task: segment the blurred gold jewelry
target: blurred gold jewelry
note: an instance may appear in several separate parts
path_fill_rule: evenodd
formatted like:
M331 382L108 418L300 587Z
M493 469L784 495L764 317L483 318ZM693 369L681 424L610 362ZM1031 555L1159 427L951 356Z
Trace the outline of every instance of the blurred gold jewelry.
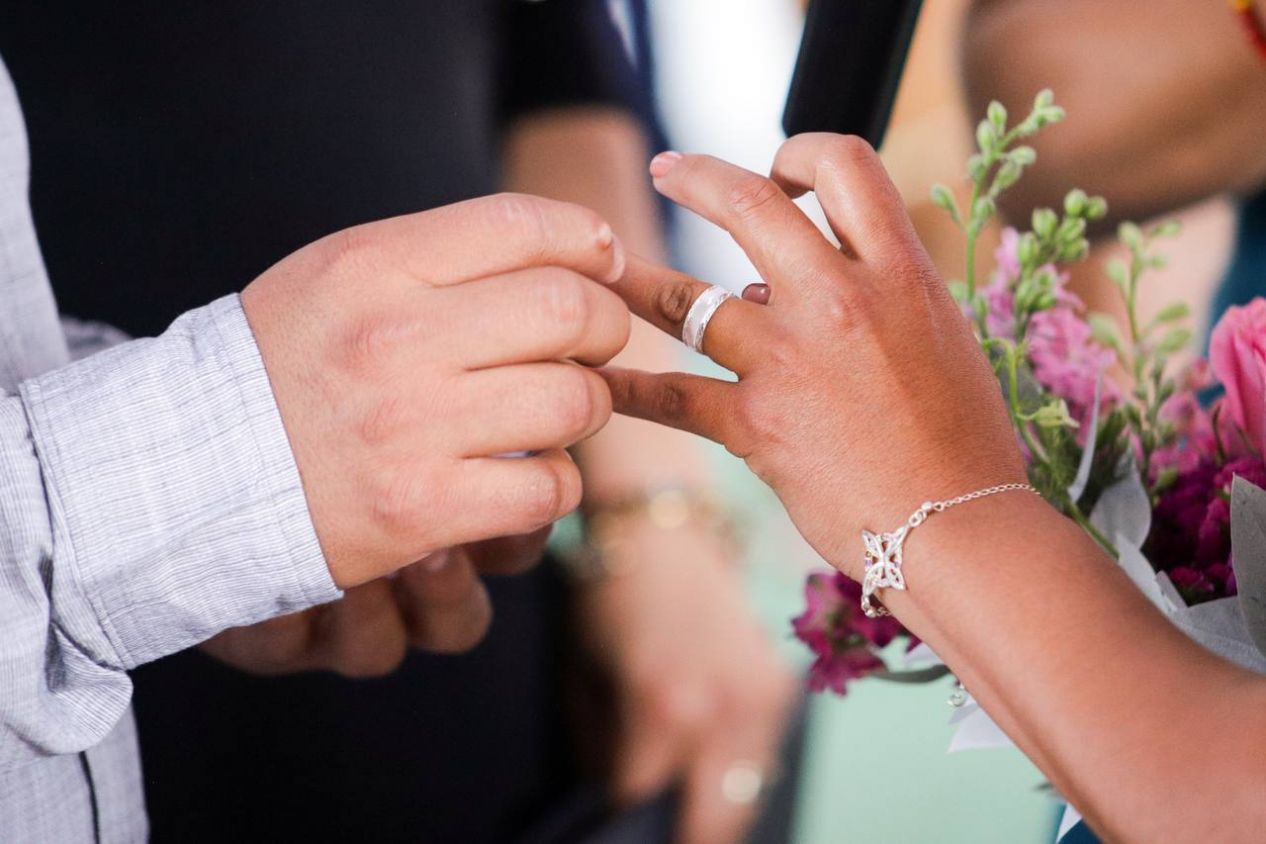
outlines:
M669 487L642 495L632 496L589 509L585 516L585 542L564 558L569 571L580 580L593 580L626 574L633 557L623 551L633 542L638 531L647 527L662 531L700 529L712 532L725 541L738 546L736 526L726 511L712 496L680 487Z

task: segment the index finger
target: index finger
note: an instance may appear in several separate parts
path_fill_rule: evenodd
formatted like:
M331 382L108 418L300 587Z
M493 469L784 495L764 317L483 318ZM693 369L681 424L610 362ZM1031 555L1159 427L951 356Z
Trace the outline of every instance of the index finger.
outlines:
M775 301L784 297L796 299L827 284L822 268L845 259L777 184L765 177L710 156L664 153L653 160L651 169L656 187L662 194L728 231L750 259L762 277L773 286Z
M398 269L417 280L433 286L445 286L531 267L562 266L604 283L614 282L624 270L624 249L608 223L594 211L579 205L523 194L505 193L473 199L418 213L399 216L347 229L335 236L335 245L354 249L365 239L375 248L387 251Z

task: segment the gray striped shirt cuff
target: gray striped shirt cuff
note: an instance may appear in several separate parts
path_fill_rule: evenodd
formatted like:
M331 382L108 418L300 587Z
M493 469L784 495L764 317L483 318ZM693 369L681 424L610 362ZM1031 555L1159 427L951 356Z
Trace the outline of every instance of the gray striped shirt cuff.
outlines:
M58 558L69 560L74 572L53 588L79 592L60 597L92 611L59 619L67 634L102 664L129 668L198 643L224 629L311 607L338 597L311 523L298 473L263 364L236 294L182 316L159 338L132 341L23 383L21 390L48 491Z

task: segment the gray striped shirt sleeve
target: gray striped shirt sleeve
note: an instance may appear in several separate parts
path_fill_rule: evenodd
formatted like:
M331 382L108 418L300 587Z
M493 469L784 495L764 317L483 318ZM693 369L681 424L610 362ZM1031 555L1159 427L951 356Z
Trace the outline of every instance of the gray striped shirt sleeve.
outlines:
M43 755L76 751L100 741L126 709L131 692L126 669L198 643L220 631L338 598L311 524L299 477L263 365L236 295L184 315L159 338L132 341L23 382L18 396L0 396L0 647L0 769Z

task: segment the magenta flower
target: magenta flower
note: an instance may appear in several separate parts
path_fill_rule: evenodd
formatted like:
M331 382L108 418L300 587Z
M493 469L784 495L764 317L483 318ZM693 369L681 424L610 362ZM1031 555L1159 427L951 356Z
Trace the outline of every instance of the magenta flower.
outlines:
M840 695L845 695L847 684L885 666L874 650L886 646L905 631L899 622L891 617L868 619L860 609L861 588L859 584L837 572L812 573L807 579L805 587L806 610L792 621L794 634L814 652L815 660L809 671L809 688L816 692L830 690Z
M1160 409L1160 420L1174 427L1176 438L1174 443L1159 449L1153 453L1151 465L1153 480L1161 471L1172 468L1181 475L1195 470L1201 462L1215 459L1217 454L1217 440L1214 433L1212 413L1201 404L1194 392L1189 392L1180 384L1179 390Z
M1248 456L1234 459L1222 467L1211 458L1203 458L1194 469L1181 472L1177 481L1161 498L1155 510L1151 532L1144 546L1144 553L1157 569L1165 572L1188 604L1234 595L1237 589L1231 556L1229 490L1235 477L1240 476L1259 486L1266 484L1266 466L1259 457Z
M1225 405L1229 420L1243 432L1249 448L1261 455L1266 445L1266 300L1258 297L1243 307L1231 307L1219 321L1212 334L1210 348L1210 361L1214 372L1226 389Z

